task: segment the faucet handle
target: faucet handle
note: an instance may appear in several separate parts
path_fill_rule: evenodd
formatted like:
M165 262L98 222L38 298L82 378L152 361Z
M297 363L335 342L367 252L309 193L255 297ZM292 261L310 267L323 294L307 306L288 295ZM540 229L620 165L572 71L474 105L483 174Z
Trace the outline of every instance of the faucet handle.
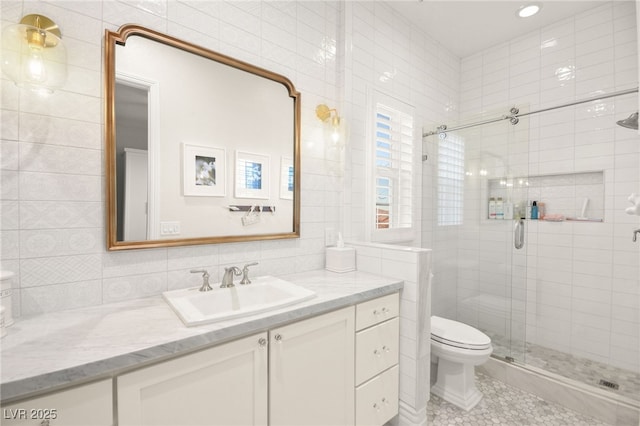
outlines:
M203 292L212 290L212 288L209 283L209 274L207 270L201 269L203 270L192 270L189 272L194 273L202 273L203 281L203 283L199 290L199 291Z
M249 266L253 266L258 265L258 262L251 262L253 263L245 264L242 270L243 276L242 280L240 282L241 285L250 284L251 282L248 275L249 271Z

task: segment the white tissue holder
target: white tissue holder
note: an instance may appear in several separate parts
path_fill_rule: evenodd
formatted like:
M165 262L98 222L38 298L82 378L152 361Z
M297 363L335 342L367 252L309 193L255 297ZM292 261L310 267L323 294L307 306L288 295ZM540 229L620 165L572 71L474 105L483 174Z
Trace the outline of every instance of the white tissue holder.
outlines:
M326 269L333 272L343 273L357 270L356 269L356 252L354 247L330 247L326 249Z

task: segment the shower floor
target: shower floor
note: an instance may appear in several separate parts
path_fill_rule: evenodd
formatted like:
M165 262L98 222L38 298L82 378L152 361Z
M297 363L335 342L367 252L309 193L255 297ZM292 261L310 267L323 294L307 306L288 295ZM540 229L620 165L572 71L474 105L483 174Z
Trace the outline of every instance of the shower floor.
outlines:
M525 364L616 394L635 401L640 402L640 373L618 368L599 362L575 356L545 347L530 343L526 343L526 350L509 351L508 346L503 344L500 339L494 340L492 335L492 342L494 342L494 355L501 357L509 356L520 362L526 360ZM617 390L600 384L600 379L620 385Z

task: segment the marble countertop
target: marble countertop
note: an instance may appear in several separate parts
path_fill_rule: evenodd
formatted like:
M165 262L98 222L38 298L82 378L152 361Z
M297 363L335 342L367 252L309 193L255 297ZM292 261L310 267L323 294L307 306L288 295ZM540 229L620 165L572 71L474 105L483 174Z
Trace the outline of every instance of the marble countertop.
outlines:
M316 298L298 304L265 313L194 327L186 327L161 296L58 312L17 319L1 342L0 350L1 364L1 381L0 392L3 404L49 391L116 375L139 367L279 326L294 321L392 293L402 288L402 281L361 272L337 273L320 270L279 277L317 292Z

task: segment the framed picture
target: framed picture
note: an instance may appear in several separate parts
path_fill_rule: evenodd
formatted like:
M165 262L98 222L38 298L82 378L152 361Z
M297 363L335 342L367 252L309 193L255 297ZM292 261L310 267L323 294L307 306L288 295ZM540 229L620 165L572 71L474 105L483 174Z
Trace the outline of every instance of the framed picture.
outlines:
M286 199L291 200L293 199L294 179L294 173L293 158L283 157L281 159L280 188L280 199Z
M269 157L264 155L248 153L240 151L236 151L235 188L235 198L244 198L269 199L270 195L270 185L269 178L270 174Z
M211 196L222 197L226 195L226 184L225 180L226 172L226 154L224 149L202 146L183 144L183 196Z

